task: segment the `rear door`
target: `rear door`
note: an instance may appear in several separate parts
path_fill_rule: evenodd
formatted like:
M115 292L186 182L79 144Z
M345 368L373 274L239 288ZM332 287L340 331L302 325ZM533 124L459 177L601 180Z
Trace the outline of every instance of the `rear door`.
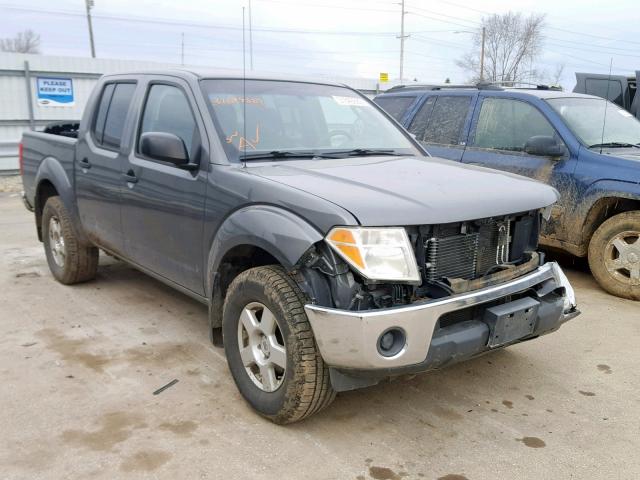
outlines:
M204 294L203 277L203 225L209 152L207 137L201 116L196 104L193 92L185 81L171 77L164 79L147 80L143 86L145 92L140 109L131 151L123 167L122 222L127 256L136 263L198 294ZM139 144L140 135L147 132L162 132L175 134L184 141L191 162L199 164L199 169L192 171L184 170L167 162L147 157L140 153Z
M115 252L123 252L122 228L120 215L122 182L121 177L122 164L126 159L126 148L123 152L122 143L123 135L132 119L132 102L136 88L135 81L118 81L104 84L94 110L94 114L87 131L79 140L76 152L76 194L81 223L91 239L99 245Z
M465 148L468 130L476 97L476 94L458 94L454 95L428 95L408 125L408 130L415 135L417 140L434 156L460 161Z
M577 159L567 147L565 156L557 158L527 154L524 150L525 143L533 136L551 136L556 138L557 143L566 144L546 116L534 105L522 99L495 97L481 95L474 116L468 144L463 156L463 162L515 173L546 183L554 187L560 192L561 199L554 207L552 219L545 224L545 234L554 234L561 240L565 235L561 223L564 213L571 208L576 190L574 174Z

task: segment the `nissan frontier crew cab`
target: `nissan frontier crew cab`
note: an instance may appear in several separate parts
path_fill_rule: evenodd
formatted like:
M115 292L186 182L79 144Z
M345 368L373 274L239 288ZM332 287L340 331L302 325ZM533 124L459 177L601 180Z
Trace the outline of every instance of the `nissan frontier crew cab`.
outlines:
M349 87L321 82L177 70L104 76L98 83L79 124L58 125L25 134L21 146L25 205L35 212L36 225L53 277L66 285L95 278L101 249L208 305L211 341L223 342L229 368L241 394L257 412L279 424L298 421L328 406L337 392L372 385L389 376L431 370L554 331L578 313L573 290L559 266L536 252L539 231L558 195L554 188L519 176L428 157L416 141L375 104Z

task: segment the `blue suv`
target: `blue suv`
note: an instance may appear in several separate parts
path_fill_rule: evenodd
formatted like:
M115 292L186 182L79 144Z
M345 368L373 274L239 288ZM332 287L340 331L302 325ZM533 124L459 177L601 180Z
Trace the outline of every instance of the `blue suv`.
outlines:
M532 88L504 88L491 85L481 86L428 86L412 85L395 87L373 100L412 133L432 155L460 162L488 167L531 177L555 187L561 196L542 232L541 243L581 257L587 256L592 273L600 285L611 294L640 301L640 122L625 110L599 97L561 91L543 86Z

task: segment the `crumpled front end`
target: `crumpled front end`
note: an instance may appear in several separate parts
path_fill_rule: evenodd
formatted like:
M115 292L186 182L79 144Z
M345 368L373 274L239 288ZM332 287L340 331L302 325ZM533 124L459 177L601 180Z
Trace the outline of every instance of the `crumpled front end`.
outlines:
M443 298L419 301L405 306L357 311L330 308L309 304L305 308L323 359L329 366L356 374L381 376L430 370L472 357L493 349L506 346L552 332L578 314L573 289L557 263L549 262L516 279L465 293L454 294Z

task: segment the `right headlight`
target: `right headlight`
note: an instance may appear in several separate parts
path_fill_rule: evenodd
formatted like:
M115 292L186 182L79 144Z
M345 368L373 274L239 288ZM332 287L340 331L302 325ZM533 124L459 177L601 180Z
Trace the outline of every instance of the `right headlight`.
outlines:
M325 239L330 246L334 250L352 267L363 276L371 280L413 282L420 282L421 278L418 269L414 252L405 229L400 227L379 227L375 228L359 227L336 227L331 230Z

